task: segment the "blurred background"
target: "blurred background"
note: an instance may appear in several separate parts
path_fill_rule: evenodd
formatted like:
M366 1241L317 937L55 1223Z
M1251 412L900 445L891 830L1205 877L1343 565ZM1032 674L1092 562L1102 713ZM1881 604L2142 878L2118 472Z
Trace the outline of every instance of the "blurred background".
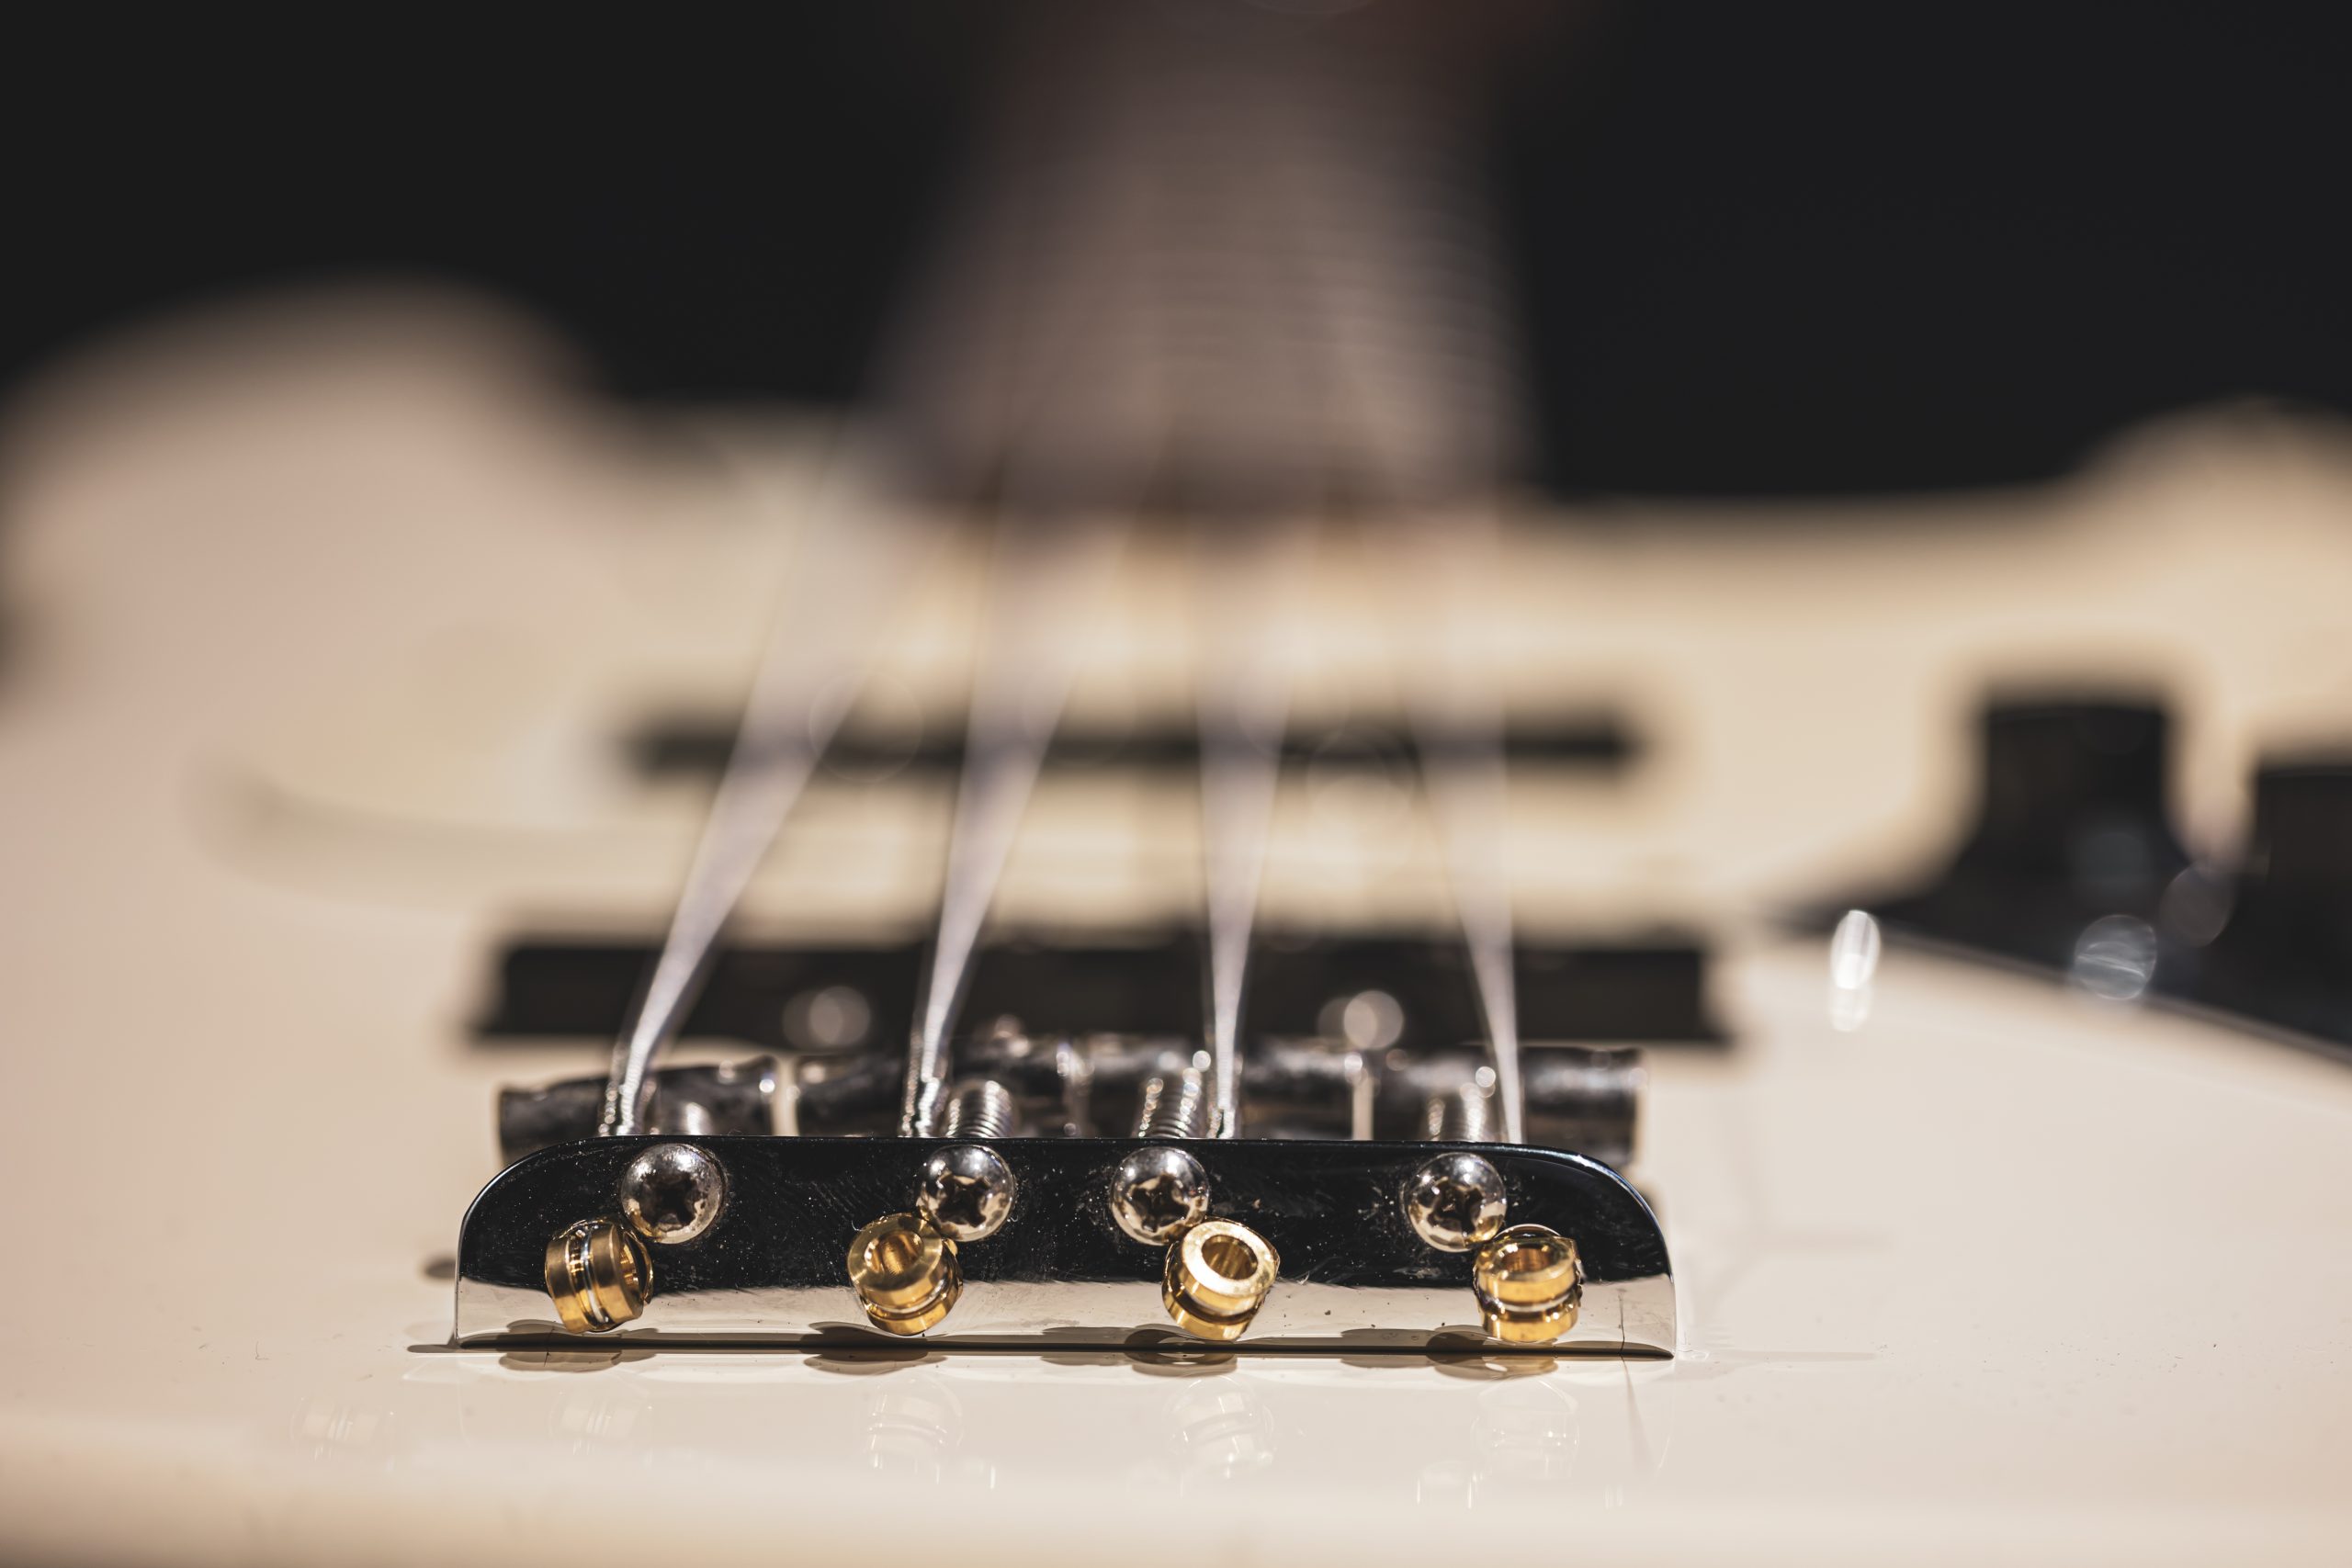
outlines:
M1458 661L1440 706L1511 763L1510 887L1523 931L1687 933L1731 911L1880 897L1942 937L2065 968L2104 918L2129 918L2141 987L2173 951L2181 991L2251 1012L2276 976L2216 982L2206 953L2236 887L2291 862L2330 911L2280 1018L2352 1040L2352 1003L2327 976L2352 948L2352 660L2335 605L2352 557L2352 227L2342 204L2344 23L2325 8L1836 7L1310 0L873 4L784 6L741 28L45 22L8 95L13 293L0 319L0 609L16 694L83 728L187 778L209 849L300 886L645 928L673 892L783 584L906 580L873 685L751 905L797 930L906 939L935 916L963 725L997 648L1068 699L1058 761L1123 755L1135 770L1046 770L1021 847L978 902L1014 927L1183 925L1201 908L1191 760L1212 688L1305 736L1265 856L1269 919L1404 927L1444 908L1442 861L1419 828L1400 693ZM994 581L975 551L944 588L834 534L786 570L830 459L878 431L918 500L958 517L1024 512L1419 519L1460 540L1500 518L1508 540L1465 570L1355 537L1297 571L1246 555L1199 617L1166 536L1100 576L1056 540ZM1269 626L1305 649L1272 701L1243 689Z
M2340 410L2352 403L2352 237L2340 191L2351 109L2339 87L2346 24L2331 6L1775 6L1594 3L1474 6L1436 30L1507 33L1478 77L1476 142L1519 321L1513 342L1532 399L1530 469L1563 493L1819 494L2010 483L2061 475L2117 429L2165 411L2249 394ZM585 383L626 400L844 400L867 389L892 308L949 224L944 209L1008 60L1069 7L877 1L774 7L754 25L522 28L483 20L263 27L221 17L36 23L17 40L7 96L11 301L0 318L0 382L14 387L96 342L193 306L361 277L459 285L526 310L570 344ZM1267 4L1269 20L1349 6Z

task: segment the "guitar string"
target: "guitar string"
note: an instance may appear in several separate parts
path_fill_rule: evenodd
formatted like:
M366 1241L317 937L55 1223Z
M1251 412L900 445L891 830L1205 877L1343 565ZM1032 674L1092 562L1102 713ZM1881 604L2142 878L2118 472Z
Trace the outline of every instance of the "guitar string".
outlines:
M1074 387L1061 370L1080 344L1144 301L1127 268L1106 267L1091 288L1039 296L1033 265L1006 265L1019 320L1043 319L1029 343L978 350L996 384L988 401L1009 412L1002 450L998 530L984 599L967 722L967 735L934 929L910 1032L898 1134L922 1137L934 1133L948 1087L952 1033L968 985L978 939L1084 651L1080 631L1105 603L1129 527L1167 439L1165 392L1146 355L1133 355L1114 385ZM1000 186L1019 195L1024 221L992 234L989 243L1009 259L1035 261L1038 235L1062 230L1057 195L1023 179L1037 168L1023 164ZM1119 501L1077 513L1062 503L1073 482L1083 491L1106 484ZM1073 440L1098 419L1115 431L1124 416L1141 440ZM1121 211L1101 237L1115 246L1134 218Z
M1302 208L1291 198L1295 154L1283 136L1264 135L1247 118L1194 110L1184 136L1247 141L1250 154L1203 165L1227 170L1226 177L1201 180L1194 233L1250 236L1248 245L1227 245L1216 257L1226 281L1213 342L1230 384L1251 389L1251 425L1278 433L1247 468L1222 474L1230 517L1199 519L1193 531L1195 732L1198 745L1204 910L1206 923L1204 1023L1211 1077L1211 1136L1240 1136L1246 1049L1241 1032L1250 962L1268 862L1296 665L1300 599L1317 542L1311 520L1329 486L1329 448L1314 421L1328 406L1317 339L1330 330L1331 299L1304 290L1295 253L1327 239L1301 220ZM1233 375L1237 356L1247 357L1248 373Z
M983 676L976 689L966 773L959 790L938 931L910 1054L906 1129L927 1125L942 1079L946 1042L978 936L1066 693L1070 665L1036 653L1064 646L1049 639L1022 656L988 655L981 662L1004 677ZM1256 691L1217 690L1222 682L1208 677L1200 690L1205 867L1211 932L1209 972L1211 1043L1217 1065L1219 1129L1229 1136L1238 1127L1238 1015L1250 937L1264 863L1279 754L1251 742L1244 701L1286 713L1286 677L1270 683L1261 670ZM1471 853L1476 808L1442 810L1453 878L1504 1089L1506 1122L1516 1121L1516 1028L1509 988L1509 902L1478 896L1487 885L1476 869L1500 859ZM1069 560L1021 545L1040 536L1024 523L1008 530L1018 567L995 573L990 605L1021 604L1011 619L1028 626L1053 625L1061 607L1091 599L1080 583L1101 577L1080 569L1072 584L1052 585ZM1442 748L1429 744L1428 703L1416 712L1424 773L1433 796L1477 801L1498 793L1482 786L1487 771L1499 785L1499 744L1492 745L1494 769L1451 770L1437 766ZM755 767L728 783L755 799L768 783L781 784L786 807L815 760L812 749L780 770ZM1334 292L1328 288L1309 293L1324 309L1269 314L1276 321L1309 319L1328 341ZM991 701L989 693L1024 684L1035 686L1024 710ZM663 964L651 995L676 997L688 987ZM694 925L705 899L684 899L673 935ZM1364 409L1372 417L1375 458L1382 413L1396 437L1396 408ZM724 843L732 812L719 810L706 840ZM840 713L820 716L811 710L810 730L828 733ZM1440 718L1452 725L1455 705L1440 699ZM702 922L714 934L724 908Z
M1485 1028L1503 1139L1514 1144L1524 1142L1524 1104L1514 966L1516 947L1504 816L1508 806L1501 708L1489 682L1480 679L1464 644L1474 636L1470 606L1487 604L1494 591L1495 531L1490 513L1480 507L1455 516L1450 536L1441 538L1433 523L1408 528L1402 554L1420 567L1407 578L1424 594L1435 584L1432 648L1424 648L1408 702L1416 750Z
M1196 533L1196 582L1204 602L1195 620L1203 634L1195 716L1200 748L1204 877L1208 931L1208 1037L1213 1085L1212 1136L1238 1137L1243 1056L1240 1024L1249 957L1271 840L1295 665L1295 598L1315 540L1304 519L1282 513L1239 546Z
M901 1136L929 1136L934 1131L946 1089L950 1036L969 977L978 942L1083 652L1081 624L1104 603L1126 531L1118 515L1053 520L1017 513L1001 520L990 570L967 722L966 757L957 787L937 921L917 1010L899 1126Z
M1434 503L1447 467L1426 468L1415 438L1438 397L1462 419L1453 479L1470 478L1483 494L1497 488L1505 434L1495 310L1498 284L1480 248L1458 243L1474 230L1454 203L1463 191L1441 182L1420 186L1410 211L1366 206L1354 181L1293 178L1283 209L1332 233L1385 232L1383 247L1303 245L1295 251L1310 299L1354 301L1351 316L1318 334L1323 378L1352 410L1364 471L1356 476L1384 501L1388 516L1375 528L1388 558L1383 588L1388 622L1419 634L1388 640L1416 645L1400 683L1422 784L1472 976L1505 1141L1524 1142L1524 1120L1510 887L1503 820L1507 799L1501 705L1471 652L1498 582L1495 515L1487 502L1442 509ZM1408 292L1385 291L1351 269L1367 253L1399 258L1417 286ZM1403 298L1419 307L1418 313L1364 308L1364 303ZM1380 360L1396 355L1419 374L1402 378ZM1443 335L1446 352L1431 352L1430 333ZM1276 174L1303 172L1277 161Z
M1388 560L1383 587L1388 621L1408 634L1391 637L1392 649L1410 642L1413 651L1400 682L1419 774L1473 980L1504 1140L1524 1142L1524 1104L1514 965L1515 940L1504 818L1507 777L1501 705L1472 649L1480 641L1499 581L1496 516L1488 500L1442 507L1430 471L1416 468L1411 436L1419 414L1410 399L1432 390L1384 372L1377 359L1445 317L1458 318L1447 355L1408 354L1414 367L1448 366L1440 392L1463 418L1456 479L1471 478L1483 496L1498 488L1505 434L1500 366L1492 311L1500 295L1490 265L1465 265L1446 243L1471 231L1447 198L1460 192L1431 186L1434 207L1392 227L1387 254L1401 255L1424 288L1407 296L1425 308L1422 321L1379 320L1378 327L1328 333L1332 381L1367 432L1365 479L1385 501L1387 514L1375 529ZM1324 296L1365 296L1359 280L1332 276L1352 253L1308 249L1306 260L1323 269L1316 286ZM1301 209L1318 194L1349 193L1345 184L1297 191ZM1353 209L1329 220L1361 227L1371 215Z
M778 598L734 745L704 824L667 931L643 991L615 1044L597 1131L604 1136L642 1132L652 1097L652 1063L678 1031L699 992L718 939L863 682L878 629L905 581L917 572L937 534L903 509L876 502L877 455L866 440L851 435L828 468Z

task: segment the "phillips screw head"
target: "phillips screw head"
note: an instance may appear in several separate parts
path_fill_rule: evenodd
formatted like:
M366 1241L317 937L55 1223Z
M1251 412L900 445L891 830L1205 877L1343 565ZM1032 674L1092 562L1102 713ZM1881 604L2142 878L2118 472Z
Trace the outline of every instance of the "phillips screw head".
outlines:
M1171 1144L1154 1144L1135 1149L1119 1165L1111 1186L1111 1212L1117 1227L1130 1238L1149 1245L1165 1244L1202 1219L1211 1196L1208 1177L1197 1159L1187 1151Z
M1009 1166L997 1151L983 1145L965 1144L937 1149L925 1161L917 1197L918 1209L941 1233L957 1243L976 1242L996 1234L1011 1214L1017 1188Z
M727 1201L724 1173L713 1156L693 1145L672 1143L645 1149L626 1168L617 1186L621 1214L639 1234L656 1243L673 1246L691 1241L707 1233L719 1216Z
M1502 1176L1492 1163L1476 1154L1452 1152L1434 1156L1419 1167L1400 1194L1403 1212L1413 1231L1430 1247L1446 1252L1464 1252L1490 1239L1499 1232L1508 1211L1508 1193Z

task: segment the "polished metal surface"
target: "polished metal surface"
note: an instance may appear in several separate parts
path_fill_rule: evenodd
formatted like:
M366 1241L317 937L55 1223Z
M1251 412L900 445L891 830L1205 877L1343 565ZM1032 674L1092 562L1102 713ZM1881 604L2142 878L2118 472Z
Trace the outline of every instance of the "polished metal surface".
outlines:
M1245 1129L1252 1135L1312 1135L1363 1140L1374 1137L1379 1076L1364 1051L1341 1040L1308 1039L1272 1039L1259 1043L1245 1066L1243 1105Z
M1621 1168L1632 1164L1636 1146L1641 1103L1648 1077L1639 1047L1600 1046L1530 1042L1521 1059L1528 1145L1573 1150ZM1426 1135L1431 1101L1477 1082L1491 1070L1479 1050L1389 1051L1377 1059L1372 1077L1377 1104L1374 1119L1380 1136ZM1502 1135L1498 1125L1485 1135Z
M1398 1197L1402 1210L1414 1233L1433 1248L1448 1252L1464 1252L1493 1237L1500 1229L1509 1208L1509 1191L1501 1175L1483 1156L1457 1150L1436 1155L1419 1166Z
M1129 1153L1114 1171L1109 1190L1110 1213L1120 1231L1136 1241L1154 1246L1170 1240L1204 1215L1210 1198L1209 1179L1196 1156L1172 1144L1156 1144Z
M1093 1091L1098 1074L1097 1055L1084 1043L1064 1036L1037 1037L1023 1032L1014 1021L999 1020L997 1025L957 1045L956 1057L967 1072L985 1075L1012 1092L1019 1118L1039 1134L1074 1136L1091 1135L1094 1131Z
M895 1115L903 1078L903 1061L896 1053L870 1048L860 1053L828 1053L790 1057L785 1063L783 1091L778 1103L777 1132L786 1135L820 1135L870 1133L878 1130Z
M1641 1109L1649 1077L1640 1047L1593 1047L1544 1043L1529 1048L1523 1065L1528 1142L1543 1146L1572 1149L1620 1168L1633 1164L1638 1149Z
M666 1143L639 1153L624 1170L616 1190L622 1217L644 1238L663 1245L681 1245L703 1235L718 1220L726 1201L725 1173L705 1151L690 1144Z
M1168 1135L1199 1136L1180 1082L1148 1089L1154 1078L1178 1079L1206 1059L1197 1044L1170 1038L1114 1034L1033 1035L1002 1019L984 1032L957 1042L954 1055L967 1074L943 1100L943 1135L997 1137L1033 1134L1083 1136L1136 1127L1147 1091L1178 1108ZM1243 1127L1250 1136L1347 1138L1428 1136L1430 1106L1491 1074L1477 1048L1365 1050L1338 1039L1275 1037L1253 1043L1243 1071ZM653 1072L649 1133L691 1135L778 1133L789 1135L867 1134L892 1130L905 1085L905 1058L877 1043L864 1049L756 1057L734 1064L667 1066ZM1631 1163L1645 1075L1639 1049L1542 1043L1532 1044L1523 1059L1530 1144L1581 1152L1617 1167ZM501 1090L498 1106L501 1154L504 1160L594 1134L605 1080L602 1076ZM1495 1134L1476 1122L1458 1119L1440 1125L1437 1136L1475 1142Z
M918 1209L943 1235L958 1243L977 1242L995 1234L1010 1216L1017 1193L1015 1179L1001 1156L983 1144L956 1144L933 1151L924 1160L916 1201Z
M756 1134L778 1131L782 1089L783 1071L777 1057L763 1055L735 1063L683 1065L660 1067L649 1075L650 1102L642 1132L650 1134ZM499 1091L496 1113L501 1156L508 1163L541 1149L595 1134L609 1077L600 1074L532 1087L505 1087Z
M1423 1135L1429 1102L1491 1072L1481 1048L1367 1050L1342 1040L1309 1037L1254 1041L1243 1066L1242 1115L1250 1135L1300 1135L1362 1139ZM970 1072L985 1074L1008 1087L1030 1126L1080 1136L1135 1124L1120 1110L1140 1105L1150 1078L1180 1074L1199 1062L1198 1047L1171 1038L1099 1033L1072 1037L1033 1036L1015 1030L993 1030L957 1045L956 1059ZM1646 1073L1640 1047L1530 1042L1521 1057L1529 1144L1577 1151L1618 1167L1632 1162Z
M961 1249L904 1207L915 1168L941 1145L889 1139L713 1138L691 1140L727 1170L729 1198L724 1221L696 1241L660 1249L659 1279L638 1316L595 1337L682 1347L734 1342L804 1345L895 1335L908 1321L876 1325L868 1309L921 1315L938 1309L948 1257L957 1268L954 1314L924 1330L941 1345L1125 1348L1170 1334L1162 1300L1166 1249L1138 1245L1116 1225L1106 1200L1114 1169L1135 1147L1125 1140L1024 1139L995 1145L1021 1187L1021 1203L987 1243ZM1281 1258L1278 1277L1238 1346L1419 1348L1453 1339L1485 1342L1468 1259L1430 1248L1401 1213L1396 1193L1432 1153L1426 1145L1242 1139L1153 1147L1198 1156L1218 1196L1211 1218L1245 1222ZM1675 1293L1663 1236L1645 1202L1615 1172L1577 1156L1491 1144L1475 1150L1504 1177L1512 1214L1577 1242L1582 1309L1543 1345L1600 1354L1671 1354L1675 1348ZM493 1178L469 1209L458 1244L456 1340L470 1344L582 1335L551 1307L546 1279L548 1241L607 1203L623 1168L656 1139L593 1139L531 1156ZM861 1269L876 1299L860 1296Z

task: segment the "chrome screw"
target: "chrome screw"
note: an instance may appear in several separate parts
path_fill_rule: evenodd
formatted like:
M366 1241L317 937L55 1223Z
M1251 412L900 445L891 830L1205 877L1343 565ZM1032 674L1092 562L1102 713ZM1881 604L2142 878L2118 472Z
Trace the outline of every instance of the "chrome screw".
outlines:
M978 1144L964 1144L935 1150L925 1161L916 1200L919 1211L940 1233L958 1243L975 1242L994 1235L1004 1224L1012 1209L1017 1186L1009 1166L995 1149Z
M724 1173L716 1160L700 1147L673 1142L641 1151L625 1169L618 1182L618 1201L622 1216L636 1232L657 1244L676 1245L691 1241L707 1233L723 1213L727 1191Z
M1430 1247L1446 1252L1464 1252L1490 1239L1500 1231L1508 1211L1508 1194L1503 1179L1494 1165L1480 1156L1462 1151L1436 1155L1419 1167L1400 1194L1401 1208L1411 1228Z
M1120 1163L1111 1185L1111 1213L1119 1229L1132 1239L1149 1245L1167 1244L1205 1215L1210 1195L1208 1177L1197 1158L1182 1148L1163 1145L1136 1149Z

